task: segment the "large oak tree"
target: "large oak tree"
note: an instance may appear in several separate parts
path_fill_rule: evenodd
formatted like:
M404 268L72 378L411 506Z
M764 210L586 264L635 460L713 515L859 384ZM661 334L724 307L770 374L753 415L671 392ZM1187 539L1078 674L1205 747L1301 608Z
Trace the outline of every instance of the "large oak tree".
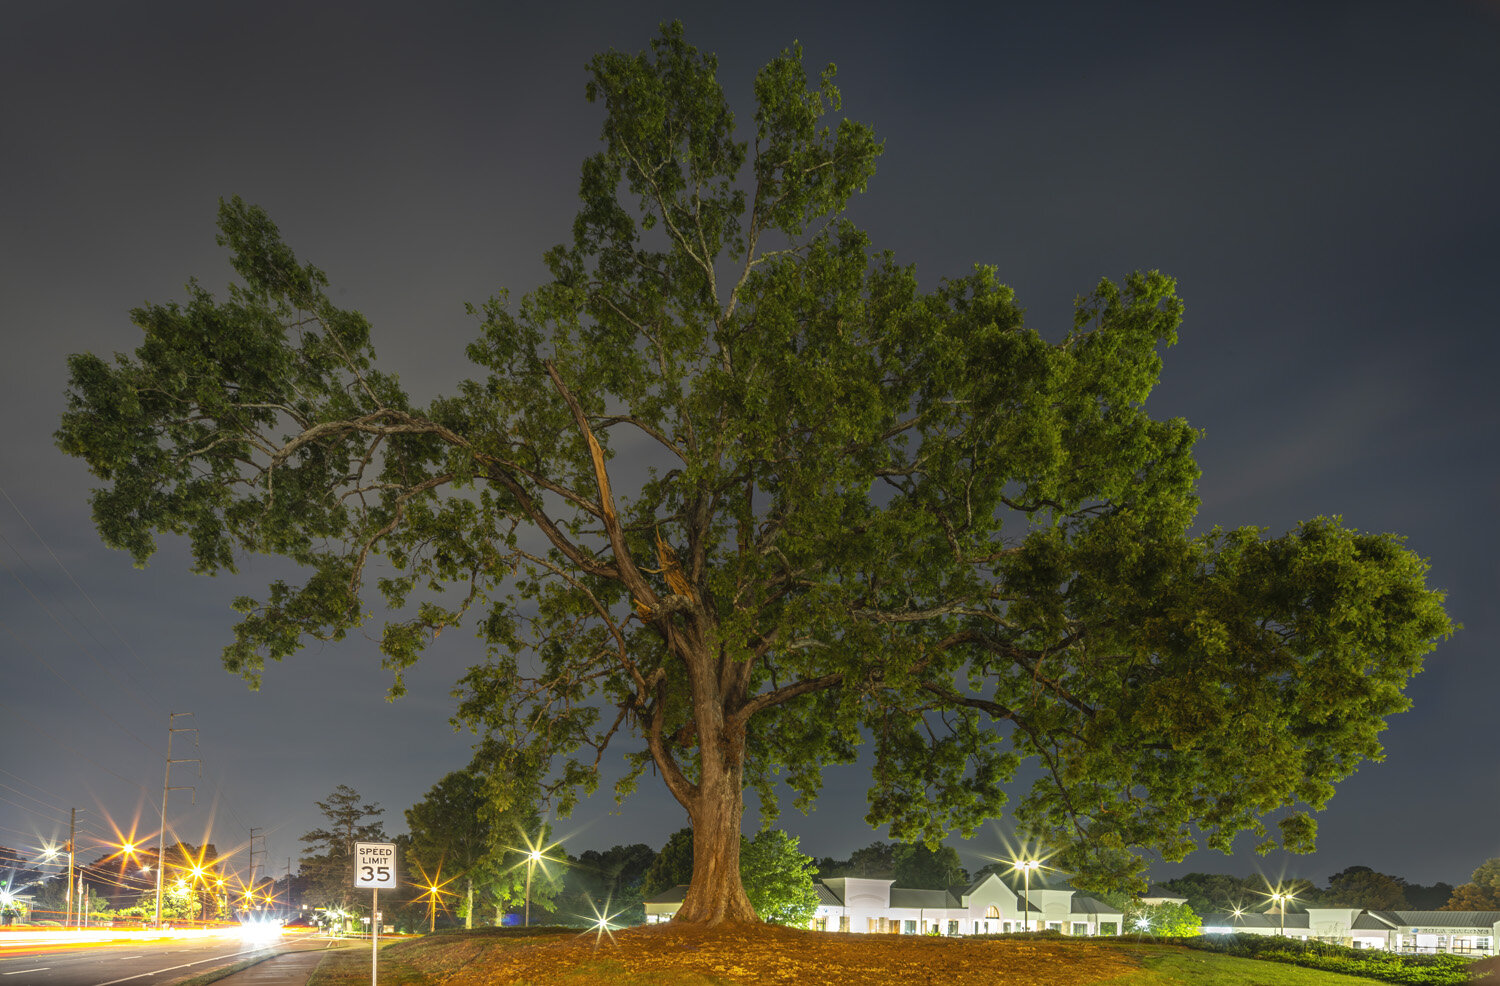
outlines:
M1143 847L1178 859L1201 837L1220 848L1278 811L1283 844L1306 850L1333 784L1382 750L1377 738L1425 653L1451 628L1421 561L1394 536L1362 534L1321 518L1274 539L1253 528L1190 534L1195 512L1194 431L1182 420L1153 420L1144 407L1182 313L1171 280L1153 271L1101 284L1078 302L1074 325L1043 335L988 267L928 290L844 216L882 149L869 127L843 118L831 67L811 82L795 46L756 75L754 121L742 137L708 58L669 26L644 54L607 53L590 62L587 97L604 105L603 149L585 162L571 241L546 253L552 279L513 306L503 293L484 306L469 355L479 375L421 407L376 363L366 319L331 302L323 273L297 260L264 212L233 199L218 221L240 280L221 301L194 282L185 301L135 310L145 340L132 357L75 356L60 445L107 483L92 496L100 535L144 563L159 531L190 538L197 571L231 570L243 552L282 554L306 567L307 579L246 600L224 663L251 680L310 640L337 640L368 620L371 581L388 611L380 646L396 679L446 627L474 626L489 655L463 678L460 714L563 799L592 789L605 748L632 737L627 791L651 764L694 826L694 879L679 918L704 922L754 920L738 874L744 791L771 801L778 776L810 805L823 768L874 747L868 818L900 839L934 840L1001 814L1007 783L1026 759L1041 767L1015 817L1093 886L1131 878Z

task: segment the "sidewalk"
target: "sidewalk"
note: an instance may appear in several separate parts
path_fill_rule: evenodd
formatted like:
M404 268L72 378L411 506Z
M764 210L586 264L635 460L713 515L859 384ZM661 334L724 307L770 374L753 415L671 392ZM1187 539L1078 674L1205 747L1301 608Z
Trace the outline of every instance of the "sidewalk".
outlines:
M305 986L312 973L331 949L315 948L285 952L219 980L216 985L229 986Z

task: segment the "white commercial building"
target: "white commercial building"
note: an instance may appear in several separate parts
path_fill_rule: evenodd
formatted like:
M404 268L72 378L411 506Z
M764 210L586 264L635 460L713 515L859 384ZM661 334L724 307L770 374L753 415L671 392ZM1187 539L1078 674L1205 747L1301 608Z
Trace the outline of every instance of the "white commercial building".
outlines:
M1275 913L1213 914L1203 917L1204 934L1248 933L1324 941L1351 947L1421 953L1451 952L1460 954L1493 955L1500 937L1500 911L1392 911L1351 908L1309 908L1304 912L1288 913L1283 917Z
M1123 913L1101 902L1078 894L1072 888L1060 885L1021 887L1014 886L990 873L967 886L938 890L893 887L894 880L847 877L831 878L815 884L820 900L810 928L833 932L959 935L987 934L1050 929L1073 935L1119 935ZM680 886L644 902L648 924L669 920L681 905L687 888Z

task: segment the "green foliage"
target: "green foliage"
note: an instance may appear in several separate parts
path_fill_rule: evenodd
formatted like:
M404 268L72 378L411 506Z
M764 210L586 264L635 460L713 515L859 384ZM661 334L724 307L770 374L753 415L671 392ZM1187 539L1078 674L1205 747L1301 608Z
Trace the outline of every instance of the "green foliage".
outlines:
M1418 910L1440 910L1453 896L1455 889L1452 885L1440 880L1431 885L1409 884L1405 885L1405 893L1411 908Z
M1386 982L1419 986L1456 986L1470 981L1472 959L1452 954L1406 955L1374 949L1356 949L1315 941L1306 941L1276 936L1239 934L1207 936L1189 939L1183 942L1191 948L1263 960L1280 962Z
M945 889L952 886L968 884L970 878L961 863L957 851L950 846L942 845L933 850L921 843L900 845L895 854L893 876L896 886L906 888L929 889Z
M870 878L894 878L897 854L900 848L898 844L876 841L870 845L855 851L839 873L828 873L829 876L837 875Z
M1325 905L1338 905L1378 910L1405 910L1411 907L1406 894L1406 886L1400 878L1377 872L1367 866L1353 866L1329 876L1327 889L1319 895L1319 902Z
M488 796L485 778L471 767L445 775L428 793L424 800L405 811L410 835L410 861L429 879L458 895L456 910L471 929L480 903L507 903L521 894L514 850L507 850L501 842L509 838L518 821L531 822L536 812L531 806L510 805L507 812L496 812L496 801Z
M746 840L742 843L740 862L741 880L755 912L766 922L796 927L806 926L815 913L819 900L815 885L817 870L811 858L799 852L799 840L779 830L762 830L753 840Z
M1265 878L1258 876L1242 878L1221 874L1190 873L1184 876L1164 881L1160 885L1161 889L1186 899L1186 904L1199 914L1230 911L1236 908L1247 909L1264 901L1267 888Z
M643 899L648 899L673 888L691 883L693 868L693 833L691 827L685 827L673 833L656 857L643 874L641 889Z
M1124 910L1124 924L1128 929L1163 938L1180 938L1201 935L1202 923L1199 916L1189 905L1172 902L1165 902L1157 905L1136 904Z
M314 802L328 822L328 827L311 830L300 837L308 854L299 859L299 874L305 881L304 899L307 903L319 906L336 905L346 909L351 896L353 880L353 856L355 843L363 841L387 841L379 817L384 811L377 803L363 803L357 791L347 785L339 784L325 801Z
M1500 857L1485 860L1471 875L1471 881L1454 889L1448 902L1442 908L1446 910L1500 910Z
M889 843L878 841L853 852L846 861L828 857L818 860L818 868L823 878L846 876L895 880L895 886L910 888L941 889L970 882L970 876L962 866L956 850L942 844L933 850L921 843ZM1004 872L1009 868L1003 865L998 871Z
M645 875L658 856L648 845L634 844L626 846L616 845L604 851L586 850L570 861L564 876L564 888L557 899L560 913L574 917L580 923L591 923L600 915L609 915L613 923L624 925L645 923L643 884Z
M1013 815L1087 889L1137 881L1144 849L1176 861L1193 848L1193 831L1221 850L1246 830L1275 845L1263 819L1285 807L1278 840L1294 852L1313 847L1312 818L1344 776L1383 753L1378 737L1427 651L1452 628L1423 563L1397 536L1364 534L1319 517L1278 538L1249 527L1194 535L1196 434L1184 421L1152 419L1145 405L1183 314L1172 279L1153 271L1102 281L1077 302L1073 324L1044 337L989 267L927 289L843 215L882 151L870 127L845 118L831 66L811 80L794 45L756 75L753 140L741 137L710 58L669 25L643 54L606 53L590 62L587 95L605 109L600 151L584 163L572 239L545 254L551 279L513 307L503 292L480 308L479 338L467 349L478 376L421 408L376 363L367 321L331 302L323 272L296 259L264 212L235 198L220 205L219 232L240 280L222 301L190 282L185 303L149 304L131 313L145 339L131 356L74 355L58 444L104 482L91 499L100 536L144 564L161 533L188 538L197 572L229 570L248 553L282 554L308 573L235 603L242 616L223 663L250 681L310 641L339 641L383 601L382 653L399 695L403 671L446 629L467 621L488 654L461 679L459 715L506 753L490 773L538 780L562 812L597 785L602 749L634 735L622 797L652 765L716 852L733 853L745 787L774 818L778 779L811 805L825 765L852 762L866 740L875 760L867 818L900 840L933 843L1003 814L1007 784L1026 759L1043 768ZM703 892L735 904L727 884ZM366 585L373 558L387 575Z

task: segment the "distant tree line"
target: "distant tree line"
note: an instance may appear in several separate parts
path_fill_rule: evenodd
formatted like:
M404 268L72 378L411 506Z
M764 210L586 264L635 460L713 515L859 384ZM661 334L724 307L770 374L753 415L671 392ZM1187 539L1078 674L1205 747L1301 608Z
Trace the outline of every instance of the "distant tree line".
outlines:
M1325 887L1306 879L1282 880L1278 889L1293 896L1290 911L1313 907L1346 907L1376 910L1500 910L1500 859L1490 859L1473 872L1471 882L1455 887L1445 882L1423 885L1361 865L1351 866L1329 876ZM1263 876L1238 877L1224 874L1192 873L1157 884L1162 889L1187 899L1187 905L1200 914L1242 909L1264 909L1271 887Z
M301 904L358 910L365 897L352 893L352 850L355 841L394 841L400 845L404 888L382 897L401 924L411 928L499 923L525 906L528 850L544 849L542 862L531 864L530 908L533 923L589 926L604 918L617 926L644 922L644 900L691 882L693 867L692 828L678 829L658 850L641 843L570 853L552 840L533 801L495 796L497 789L516 792L514 777L497 786L489 781L482 758L444 777L405 815L409 832L388 839L380 820L383 810L343 784L319 805L329 823L302 836L309 849L292 884ZM937 890L966 885L992 872L1005 875L1011 864L995 861L970 874L952 846L876 841L842 858L803 855L795 838L773 828L741 841L741 880L759 916L774 923L803 924L816 908L815 881L844 876L891 880L900 887ZM1500 910L1500 857L1481 863L1467 883L1422 885L1363 866L1351 866L1329 876L1324 887L1304 878L1281 882L1277 888L1292 895L1291 911L1326 905L1384 910ZM1263 876L1192 873L1157 884L1162 890L1187 899L1182 912L1147 908L1125 895L1103 895L1139 923L1143 918L1156 934L1196 925L1197 916L1234 909L1265 910L1271 889Z

